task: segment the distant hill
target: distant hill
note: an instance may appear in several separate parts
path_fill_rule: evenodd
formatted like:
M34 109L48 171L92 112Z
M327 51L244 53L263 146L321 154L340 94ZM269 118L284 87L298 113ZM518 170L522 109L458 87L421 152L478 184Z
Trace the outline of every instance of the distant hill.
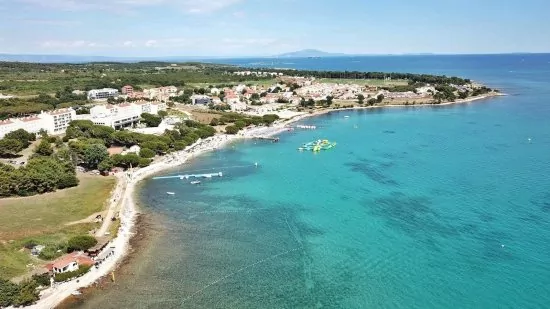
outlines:
M295 58L302 57L326 57L339 56L343 56L346 54L340 53L331 53L313 49L306 49L298 51L292 52L291 52L278 55L277 57L297 57Z

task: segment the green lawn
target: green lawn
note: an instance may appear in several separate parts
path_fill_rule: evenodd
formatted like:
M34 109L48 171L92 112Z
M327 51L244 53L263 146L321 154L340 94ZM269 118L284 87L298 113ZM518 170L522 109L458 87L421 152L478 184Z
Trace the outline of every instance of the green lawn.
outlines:
M93 223L87 223L68 226L67 223L84 219L93 214L103 210L110 193L115 184L115 179L111 177L105 177L84 175L80 177L81 182L78 187L47 194L25 198L0 199L0 278L10 278L23 274L28 270L27 264L39 265L45 262L31 257L27 251L21 249L27 241L32 240L36 243L46 245L55 245L65 242L72 236L84 234L100 225Z

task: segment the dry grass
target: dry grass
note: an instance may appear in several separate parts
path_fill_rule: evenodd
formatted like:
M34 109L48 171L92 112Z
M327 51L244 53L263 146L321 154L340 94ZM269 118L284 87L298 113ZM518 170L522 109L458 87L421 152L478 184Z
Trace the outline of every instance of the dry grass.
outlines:
M116 180L112 177L80 175L80 185L77 187L46 194L22 198L0 199L0 240L9 240L56 232L64 228L66 223L83 219L92 214L103 210L110 193L114 186Z

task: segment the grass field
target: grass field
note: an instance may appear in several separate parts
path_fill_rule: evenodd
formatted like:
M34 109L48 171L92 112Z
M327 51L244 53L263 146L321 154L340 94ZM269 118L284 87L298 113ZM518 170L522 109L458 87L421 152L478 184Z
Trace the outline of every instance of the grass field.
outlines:
M32 240L36 243L46 245L53 245L65 242L72 236L84 234L100 225L93 223L79 224L68 226L67 223L83 219L95 213L103 210L110 193L114 187L115 179L111 177L102 177L86 175L80 175L81 184L77 187L47 194L25 198L5 199L0 199L0 278L10 278L26 273L29 264L38 265L45 263L31 256L28 252L21 249L27 241Z
M326 78L322 78L317 80L320 82L325 83L352 84L362 85L375 86L379 86L377 87L386 86L407 85L409 81L405 80L389 80L389 81L374 79L342 79Z

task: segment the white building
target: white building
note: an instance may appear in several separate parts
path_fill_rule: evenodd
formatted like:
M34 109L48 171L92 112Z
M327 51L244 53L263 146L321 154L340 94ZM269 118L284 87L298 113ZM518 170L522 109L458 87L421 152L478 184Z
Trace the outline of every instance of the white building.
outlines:
M112 97L117 97L119 93L120 92L116 89L110 88L105 88L101 89L95 89L88 91L88 99L92 100L105 99Z
M141 106L135 104L131 104L125 103L126 104L112 105L109 104L105 105L97 105L90 109L90 117L87 118L95 124L100 125L109 126L113 128L118 128L126 126L130 124L137 123L141 118L142 110Z
M51 112L42 112L38 117L44 119L45 129L49 134L61 134L65 132L71 121L76 120L76 112L73 108L63 109L55 110Z
M80 115L78 119L85 120L91 120L94 124L108 126L116 129L136 123L141 119L141 114L145 113L156 114L160 111L163 111L167 109L167 104L160 102L154 102L141 101L134 103L125 103L117 105L97 105L90 109L90 115Z
M156 101L155 102L151 102L151 114L157 114L161 111L166 111L167 109L167 104L162 102Z
M211 88L210 91L211 94L214 95L219 95L220 93L220 89L216 88Z
M0 120L0 139L4 137L7 133L18 130L20 127L19 121L7 119L8 120Z
M0 94L0 99L9 99L14 97L10 95L3 95L1 92Z
M45 130L48 134L53 135L63 134L71 121L76 119L76 111L71 108L62 109L46 112L42 112L41 114L25 117L9 119L4 121L0 121L0 138L2 138L8 133L19 129L23 129L28 132L33 133L38 133L41 129Z

